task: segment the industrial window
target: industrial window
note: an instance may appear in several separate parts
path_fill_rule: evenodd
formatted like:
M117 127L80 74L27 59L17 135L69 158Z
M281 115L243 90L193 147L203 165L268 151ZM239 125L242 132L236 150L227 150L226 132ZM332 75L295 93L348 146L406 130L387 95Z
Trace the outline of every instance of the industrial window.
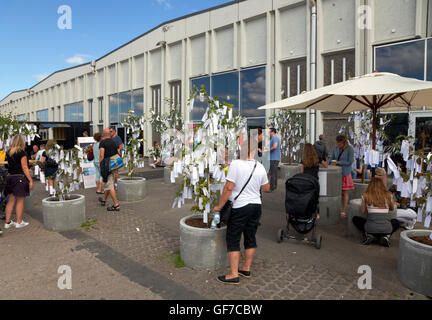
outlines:
M339 52L334 54L324 55L324 84L325 86L337 83L348 80L355 76L355 50L348 50L350 51Z
M161 114L161 86L159 85L155 86L153 86L151 87L152 97L152 108L156 113Z
M142 89L137 89L132 92L132 104L133 110L134 110L136 115L142 116L144 113L144 90Z
M81 102L74 103L66 105L65 106L65 122L84 122L84 104L81 100Z
M307 90L306 71L306 59L302 58L282 63L282 82L281 99L283 99L297 95L302 92Z
M99 123L103 123L103 110L104 112L103 105L103 98L101 97L99 98L98 99L98 111Z
M37 120L38 122L45 121L49 121L48 109L44 109L46 110L37 111L36 114Z
M170 82L170 99L176 108L181 109L181 81Z

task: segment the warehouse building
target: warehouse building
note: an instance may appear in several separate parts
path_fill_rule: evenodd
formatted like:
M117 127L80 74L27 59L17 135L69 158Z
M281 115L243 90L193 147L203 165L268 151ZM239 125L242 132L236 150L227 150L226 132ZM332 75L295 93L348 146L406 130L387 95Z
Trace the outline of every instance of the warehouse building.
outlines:
M167 99L172 99L181 109L187 122L198 122L205 111L198 102L192 112L186 107L191 87L205 85L210 94L234 105L237 111L247 117L249 127L264 126L271 111L256 110L259 106L309 90L341 81L377 70L381 72L386 71L426 80L432 79L432 29L432 0L238 0L170 21L165 22L93 62L55 72L31 88L11 93L0 101L0 112L4 114L11 112L23 120L34 122L66 123L77 122L89 123L94 132L110 125L118 126L119 135L125 137L120 123L131 107L137 114L148 113L152 109L162 113L168 109ZM309 111L303 111L304 124L308 131L311 142L321 133L333 138L347 118L343 115ZM412 135L432 122L432 113L421 106L409 109L394 109L395 119L390 130ZM154 138L151 127L147 127L145 137L149 146ZM62 130L52 130L50 138Z

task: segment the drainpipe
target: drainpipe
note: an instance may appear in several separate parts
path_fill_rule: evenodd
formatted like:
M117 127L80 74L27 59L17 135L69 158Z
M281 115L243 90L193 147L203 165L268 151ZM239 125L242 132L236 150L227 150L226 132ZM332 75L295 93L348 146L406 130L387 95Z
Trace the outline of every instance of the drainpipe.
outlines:
M316 71L317 49L317 11L316 0L311 0L311 30L310 63L310 90L316 89ZM314 143L315 138L316 134L316 110L311 108L310 113L310 143Z

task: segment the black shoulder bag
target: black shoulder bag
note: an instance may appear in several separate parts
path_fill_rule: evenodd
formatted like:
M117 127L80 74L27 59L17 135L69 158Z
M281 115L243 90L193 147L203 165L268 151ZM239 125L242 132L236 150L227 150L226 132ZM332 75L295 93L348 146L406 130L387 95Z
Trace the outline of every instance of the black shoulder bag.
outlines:
M233 201L228 200L220 212L220 217L221 222L225 222L226 224L229 220L231 215L233 205ZM235 201L237 200L246 187L250 181L252 177L257 166L257 161L255 161L255 165L251 174L248 180L234 200Z

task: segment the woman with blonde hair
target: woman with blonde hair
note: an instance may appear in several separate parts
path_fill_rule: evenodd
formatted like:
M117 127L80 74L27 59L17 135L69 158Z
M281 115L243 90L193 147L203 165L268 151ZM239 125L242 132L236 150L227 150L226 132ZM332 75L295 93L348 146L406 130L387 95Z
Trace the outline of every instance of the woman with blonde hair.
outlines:
M32 189L33 191L33 181L30 174L28 160L25 150L25 141L23 135L16 135L13 139L10 147L6 155L8 173L6 189L6 194L10 197L6 207L6 217L5 230L12 227L21 228L25 227L29 224L22 219L24 208L24 203L25 197L29 196ZM15 222L11 220L12 212L16 203L16 215L17 221Z
M349 198L348 191L354 189L354 185L351 172L352 170L352 165L354 161L354 152L353 148L349 145L346 136L340 135L336 137L336 145L333 150L329 162L334 166L341 166L342 170L342 192L341 217L344 218L346 217L346 209L348 204Z
M309 174L313 176L317 179L318 179L319 166L319 161L318 156L312 144L308 143L304 144L304 148L301 167L300 168L300 172L302 173Z
M391 219L389 211L393 211L395 206L391 192L387 191L385 186L381 179L373 177L365 193L363 192L361 208L362 213L367 214L367 218L355 216L352 221L357 228L364 233L365 238L363 244L367 245L377 238L378 238L383 246L390 247L390 237L399 227L399 222L395 219Z

